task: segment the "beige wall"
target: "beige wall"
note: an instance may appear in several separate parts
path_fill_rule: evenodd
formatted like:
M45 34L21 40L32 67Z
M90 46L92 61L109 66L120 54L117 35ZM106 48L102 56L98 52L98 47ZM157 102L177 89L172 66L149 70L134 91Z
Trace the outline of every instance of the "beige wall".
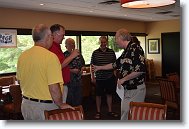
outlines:
M123 27L128 29L128 31L132 32L136 32L145 33L146 30L144 22L131 21L114 19L98 17L81 16L77 15L73 15L57 13L44 12L34 11L25 10L11 9L0 8L0 11L3 16L0 21L0 27L7 28L33 28L36 24L43 23L49 25L51 25L55 23L59 23L65 26L67 30L94 31L103 31L114 32L118 29Z
M153 59L155 64L156 71L156 75L159 76L163 75L162 74L162 68L161 64L162 66L161 60L162 62L162 58L161 41L161 33L170 32L180 32L180 20L173 20L169 21L165 21L153 22L147 24L147 29L146 33L148 34L146 44L148 40L148 39L155 38L160 38L160 54L147 54L147 58L149 59ZM148 50L148 46L145 47L147 47L146 50Z

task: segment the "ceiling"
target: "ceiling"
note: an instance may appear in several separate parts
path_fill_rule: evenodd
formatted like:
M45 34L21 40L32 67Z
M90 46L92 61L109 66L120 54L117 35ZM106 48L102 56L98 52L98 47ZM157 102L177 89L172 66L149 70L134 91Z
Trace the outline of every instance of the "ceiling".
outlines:
M168 6L156 8L144 9L134 9L122 8L120 5L119 0L0 0L0 7L12 8L21 9L34 10L41 11L54 12L70 14L82 15L93 16L105 17L110 18L130 20L145 21L156 21L167 20L178 19L181 17L181 13L180 0L178 0L175 4ZM39 5L43 3L44 4L43 6Z

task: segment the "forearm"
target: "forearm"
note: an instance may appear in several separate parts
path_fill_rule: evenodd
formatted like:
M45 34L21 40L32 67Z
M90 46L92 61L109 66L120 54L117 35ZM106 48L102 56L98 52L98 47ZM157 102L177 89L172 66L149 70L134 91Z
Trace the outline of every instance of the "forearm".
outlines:
M62 94L60 86L57 82L56 84L49 85L49 90L52 98L54 102L57 106L61 107L62 103Z
M94 72L92 72L91 75L91 76L92 81L95 77Z
M64 60L62 64L62 68L66 67L72 60L80 54L78 49L74 49L76 50L73 50L69 56Z
M127 81L137 77L143 73L144 72L133 72L123 78L125 82L126 81Z
M61 63L62 68L66 67L73 59L74 57L70 55L71 56L69 56L64 60L62 64Z
M93 66L91 65L90 64L90 69L91 77L91 81L94 83L95 82L95 78Z
M122 78L117 81L118 86L122 85L124 82L132 79L137 77L143 73L144 72L133 72L128 75Z
M72 69L70 69L71 74L72 73L79 74L81 70L76 68Z
M101 66L97 66L98 68L98 70L109 70L113 69L112 63L109 64Z

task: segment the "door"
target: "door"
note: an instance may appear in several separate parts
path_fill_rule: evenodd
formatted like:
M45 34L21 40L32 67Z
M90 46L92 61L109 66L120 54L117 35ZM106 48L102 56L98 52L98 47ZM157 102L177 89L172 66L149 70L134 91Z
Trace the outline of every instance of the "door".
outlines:
M164 76L169 73L177 72L180 76L180 32L173 32L169 33L163 33L161 34L162 44L162 75Z

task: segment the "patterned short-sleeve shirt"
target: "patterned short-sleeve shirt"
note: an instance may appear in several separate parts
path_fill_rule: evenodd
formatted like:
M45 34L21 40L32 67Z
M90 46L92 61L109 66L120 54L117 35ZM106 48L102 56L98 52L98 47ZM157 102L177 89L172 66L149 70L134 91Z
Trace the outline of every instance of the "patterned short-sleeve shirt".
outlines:
M85 66L85 62L83 57L84 56L80 55L76 57L69 63L69 65L70 69L74 69L75 68L81 70L82 67ZM77 74L75 73L71 73L70 78L71 76L71 81L74 82L72 81L76 82L79 82L81 79L81 73ZM65 51L64 53L65 57L71 56L70 55L71 53L69 51Z
M121 76L124 77L128 75L133 72L143 72L142 74L137 77L127 81L123 83L124 88L129 89L136 89L138 85L144 83L145 73L146 69L145 65L145 61L144 52L142 48L139 44L130 42L127 47L123 52L121 56L117 59L115 63L113 63L113 67L117 67L115 68L120 69Z

